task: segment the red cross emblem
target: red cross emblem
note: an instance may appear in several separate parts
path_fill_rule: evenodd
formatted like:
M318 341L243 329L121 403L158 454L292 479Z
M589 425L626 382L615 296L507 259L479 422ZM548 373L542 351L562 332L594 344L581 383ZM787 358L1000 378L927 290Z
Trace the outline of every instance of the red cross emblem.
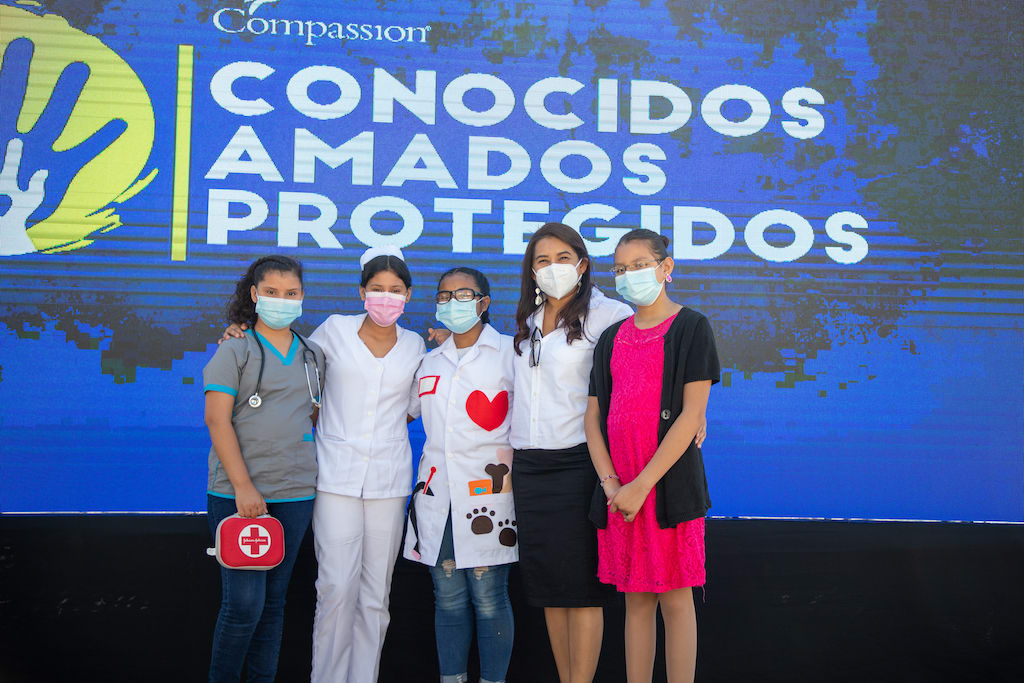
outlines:
M240 534L238 540L239 546L246 555L252 558L258 558L264 555L269 551L271 544L271 538L269 532L262 526L255 523L244 528Z

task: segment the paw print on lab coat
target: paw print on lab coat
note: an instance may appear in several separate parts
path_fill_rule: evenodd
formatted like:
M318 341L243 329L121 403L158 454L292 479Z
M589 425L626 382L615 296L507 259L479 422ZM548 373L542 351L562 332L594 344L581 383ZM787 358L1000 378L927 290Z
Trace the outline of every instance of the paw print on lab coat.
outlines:
M518 537L515 529L517 521L506 519L503 522L499 520L498 526L501 530L498 537L499 543L507 547L513 547L516 545Z
M474 534L481 535L485 535L491 533L494 528L494 523L490 518L496 515L495 510L490 510L485 506L480 508L474 508L472 513L467 513L466 518L471 520L471 529Z

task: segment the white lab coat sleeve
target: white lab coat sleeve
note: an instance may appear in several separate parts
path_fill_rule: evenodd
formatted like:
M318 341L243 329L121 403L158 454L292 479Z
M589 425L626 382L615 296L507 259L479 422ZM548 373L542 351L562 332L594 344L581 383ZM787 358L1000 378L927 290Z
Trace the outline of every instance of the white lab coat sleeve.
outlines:
M416 373L410 389L410 394L408 412L409 416L415 419L421 417L421 403L419 393L420 378L422 373L422 364L420 368Z
M418 343L417 356L419 360L417 369L413 376L412 383L410 389L410 398L408 410L408 414L414 418L418 418L421 416L420 393L419 389L421 376L423 371L423 363L427 355L424 341L418 335L415 340Z
M501 354L503 365L504 375L507 379L508 402L510 407L513 405L515 381L514 380L515 354L511 336L506 339L501 340L507 345L501 348ZM508 416L511 417L511 408Z

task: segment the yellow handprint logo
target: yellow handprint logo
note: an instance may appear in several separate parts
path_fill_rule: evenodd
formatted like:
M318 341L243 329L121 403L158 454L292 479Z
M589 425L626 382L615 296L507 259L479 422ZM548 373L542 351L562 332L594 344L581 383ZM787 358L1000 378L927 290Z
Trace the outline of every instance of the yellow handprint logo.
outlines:
M0 183L0 209L7 202L6 210L0 218L0 255L67 251L92 244L90 236L122 225L114 207L139 193L155 178L156 169L141 177L153 146L155 123L151 100L136 73L120 57L97 38L71 27L65 19L54 14L38 15L20 8L3 5L0 9L0 95L6 111L0 117L0 147L4 154Z

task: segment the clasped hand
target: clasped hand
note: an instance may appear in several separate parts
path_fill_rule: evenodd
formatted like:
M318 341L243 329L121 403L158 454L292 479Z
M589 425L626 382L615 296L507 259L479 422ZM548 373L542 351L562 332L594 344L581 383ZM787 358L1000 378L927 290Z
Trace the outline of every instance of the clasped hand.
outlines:
M623 485L614 480L608 480L604 486L609 508L609 514L619 512L627 523L633 521L650 493L650 488L642 484L638 479Z
M636 479L625 485L621 484L617 478L610 478L604 481L603 486L609 508L609 513L620 512L626 522L634 521L636 515L650 492L651 488L646 486ZM706 427L706 420L701 423L695 436L696 445L699 449L707 436Z

